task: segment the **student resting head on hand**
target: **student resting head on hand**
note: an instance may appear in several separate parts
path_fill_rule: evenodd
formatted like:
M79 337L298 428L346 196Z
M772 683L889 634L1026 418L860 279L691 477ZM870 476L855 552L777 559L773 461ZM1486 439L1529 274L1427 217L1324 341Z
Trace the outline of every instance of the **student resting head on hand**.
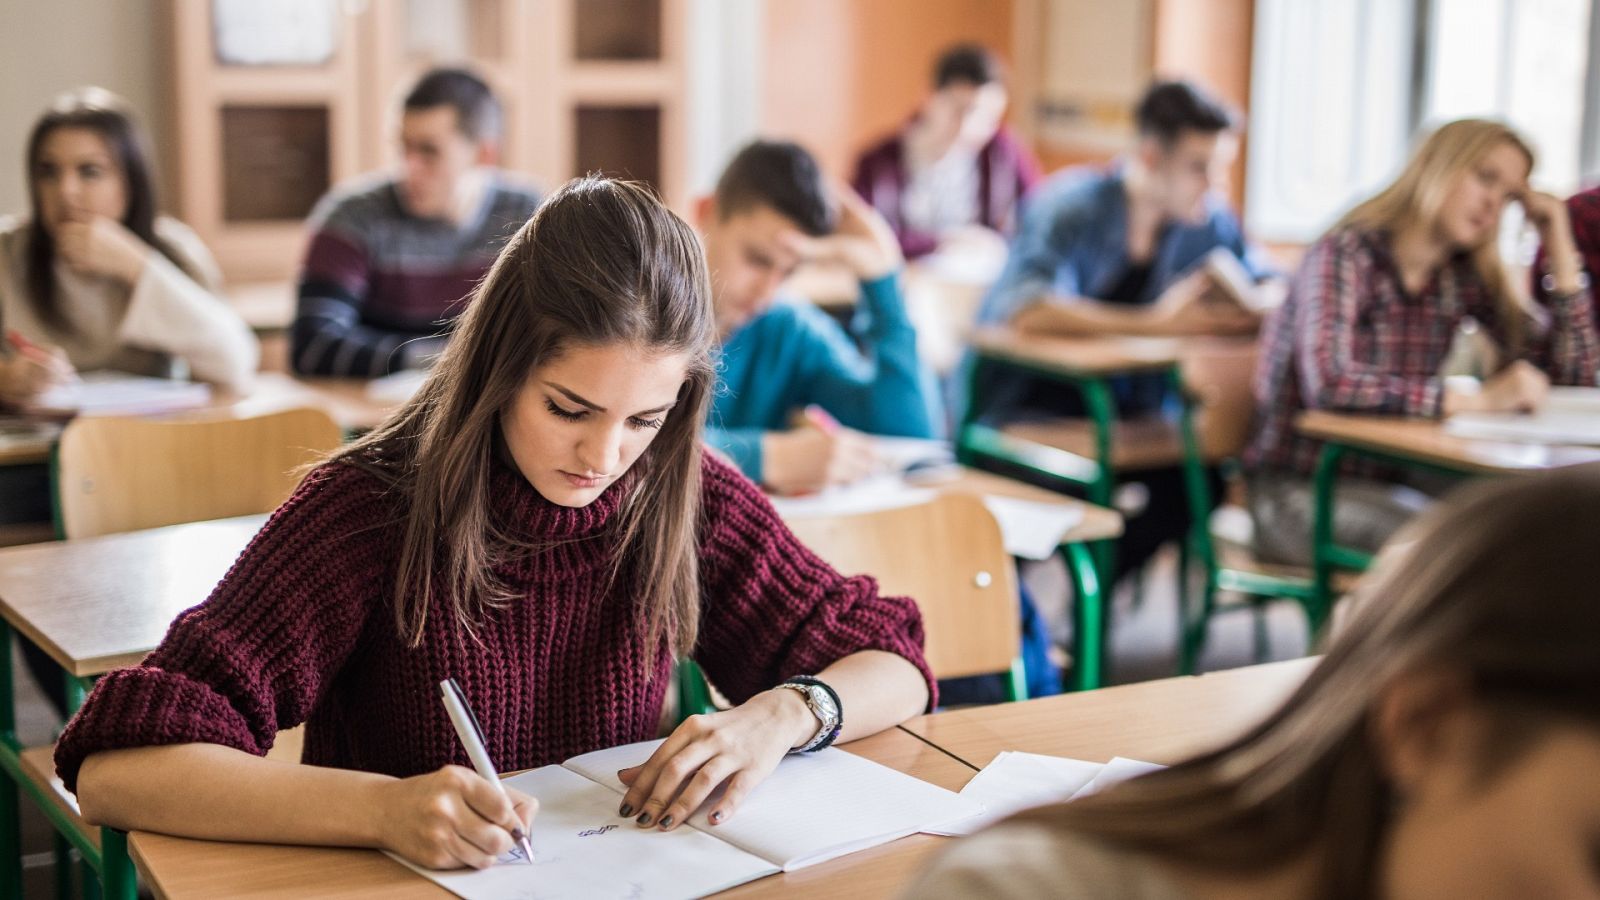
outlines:
M0 405L25 405L49 387L71 377L75 370L114 369L136 374L166 376L185 369L192 377L234 389L244 387L256 366L260 350L250 329L218 294L220 279L214 261L194 233L176 220L159 215L147 144L126 102L101 88L84 88L60 95L36 122L27 143L27 181L31 203L30 216L0 218L0 389Z
M1600 625L1595 601L1600 565L1591 545L1600 525L1600 464L1470 485L1403 531L1362 586L1349 619L1307 681L1265 722L1221 749L1073 803L1027 812L954 848L917 887L917 897L1237 898L1579 898L1600 895Z
M843 578L796 541L755 485L701 449L716 333L704 256L693 231L640 185L588 177L561 188L502 250L420 393L381 427L311 472L204 604L182 616L143 664L103 677L57 745L57 767L90 822L209 838L383 847L426 866L488 866L535 813L531 798L501 795L472 772L439 700L438 682L453 676L484 725L488 755L503 773L560 762L573 755L654 737L676 656L691 656L735 707L687 719L643 766L618 775L629 787L618 811L643 827L676 828L720 786L708 817L722 822L791 749L871 734L930 707L934 691L913 601L879 596L870 577ZM836 691L844 712L841 724L782 683L813 675ZM261 759L279 731L306 722L304 766Z

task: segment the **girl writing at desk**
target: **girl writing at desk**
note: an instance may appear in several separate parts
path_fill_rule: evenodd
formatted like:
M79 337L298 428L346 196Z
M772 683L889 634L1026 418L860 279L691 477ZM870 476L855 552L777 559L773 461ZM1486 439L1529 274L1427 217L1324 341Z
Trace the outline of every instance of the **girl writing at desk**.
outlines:
M618 811L644 827L675 828L721 784L728 788L708 814L722 822L789 751L872 734L926 709L934 699L916 606L909 599L880 597L871 579L842 577L796 541L755 486L700 445L716 337L705 259L692 230L638 185L584 178L557 192L501 253L422 392L380 428L313 471L265 526L207 602L179 618L160 647L140 666L106 675L58 742L57 768L91 822L205 838L384 847L425 866L487 866L534 817L530 797L503 798L468 768L435 686L454 676L481 720L490 756L501 772L557 763L575 754L652 737L676 655L692 655L736 707L685 721L641 768L621 774L630 787ZM813 676L834 691L843 709L842 730L802 692L780 686L794 676ZM307 722L303 766L262 759L278 731Z

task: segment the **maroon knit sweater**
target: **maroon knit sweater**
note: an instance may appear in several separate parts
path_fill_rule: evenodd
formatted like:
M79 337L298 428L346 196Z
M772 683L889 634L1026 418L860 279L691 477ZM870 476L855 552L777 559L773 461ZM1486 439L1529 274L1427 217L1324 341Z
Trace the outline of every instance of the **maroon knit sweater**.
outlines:
M497 572L524 597L480 622L476 642L458 628L442 599L430 612L421 646L412 648L398 635L390 599L403 513L373 475L342 463L318 468L270 519L204 604L180 615L159 647L141 664L103 677L57 743L56 768L70 791L85 757L100 750L206 741L264 755L279 730L307 722L304 762L408 777L451 763L470 766L444 710L436 685L447 676L457 678L481 721L496 768L506 772L560 762L577 754L654 736L673 662L665 641L649 646L627 586L605 590L611 521L625 486L616 484L586 508L565 508L546 501L513 469L497 462L493 494L527 537L564 541ZM797 542L756 487L730 466L706 454L699 549L703 612L695 658L718 687L736 703L794 674L814 673L847 654L870 648L894 652L915 663L935 689L925 662L920 614L910 599L881 597L872 578L842 576Z

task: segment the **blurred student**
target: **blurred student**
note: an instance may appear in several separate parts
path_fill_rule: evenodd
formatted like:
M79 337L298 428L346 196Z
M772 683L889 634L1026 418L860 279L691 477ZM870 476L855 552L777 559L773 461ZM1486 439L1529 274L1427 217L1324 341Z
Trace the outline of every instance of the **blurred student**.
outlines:
M1267 327L1255 379L1258 417L1245 459L1257 553L1265 560L1303 565L1310 563L1311 479L1321 442L1299 435L1292 423L1307 409L1436 419L1454 412L1536 410L1551 384L1594 385L1600 366L1600 346L1565 206L1557 199L1527 187L1534 156L1524 139L1499 122L1460 119L1428 135L1393 185L1353 209L1309 248L1282 305ZM1341 463L1334 513L1334 540L1345 546L1373 550L1427 503L1438 481L1362 458ZM1520 203L1548 252L1550 289L1542 303L1534 304L1502 265L1497 241L1502 213L1510 202ZM1486 335L1497 349L1481 362L1486 379L1445 371L1452 345L1462 333Z
M1233 255L1262 292L1273 273L1261 253L1248 241L1220 192L1238 150L1234 113L1191 82L1173 81L1154 83L1133 111L1139 138L1131 153L1109 168L1078 168L1051 177L1029 198L1002 277L984 301L979 320L988 324L1007 324L1027 333L1082 335L1157 335L1252 334L1260 319L1237 304L1216 301L1217 287L1201 265L1218 247ZM1132 473L1127 480L1145 484L1143 511L1130 517L1117 554L1119 574L1140 568L1159 546L1186 533L1190 516L1180 468L1174 467ZM1077 391L1011 371L986 373L980 418L995 425L1025 419L1083 415L1085 407ZM1174 402L1164 375L1113 378L1112 391L1119 417L1153 417Z
M311 216L309 246L299 279L297 315L292 329L291 364L299 374L374 377L402 369L428 366L443 348L469 293L485 274L499 250L536 209L540 195L496 169L502 132L501 108L489 87L477 76L462 69L435 69L423 75L404 99L399 128L401 166L398 173L378 173L337 188L318 203Z
M877 470L878 460L866 435L932 438L941 430L941 407L931 373L919 358L914 327L908 317L898 277L904 261L884 221L847 188L829 190L813 157L797 144L759 140L743 148L725 167L712 198L700 206L698 222L711 272L713 298L721 341L721 386L713 398L707 441L734 461L747 476L777 493L805 492L855 481ZM859 309L849 332L810 302L780 295L780 286L801 262L838 264L852 272L860 282Z
M31 206L28 216L0 220L0 405L23 406L81 370L109 369L156 377L182 374L232 390L244 388L256 368L260 349L250 329L219 294L220 276L211 255L190 228L159 214L146 141L125 101L101 88L85 88L60 95L35 123L27 144L27 181Z
M852 186L890 224L907 259L916 259L948 244L959 245L968 240L982 240L974 232L990 231L990 239L1013 232L1019 202L1039 179L1038 166L1029 149L1002 123L1008 99L998 58L979 45L961 44L944 51L934 67L933 89L916 114L899 131L863 153L857 162Z
M1591 546L1600 525L1600 466L1589 465L1471 485L1406 531L1411 547L1383 561L1364 585L1352 616L1304 684L1266 721L1223 748L1073 803L1027 812L956 845L908 895L923 898L1048 896L1100 900L1248 900L1271 898L1425 900L1449 898L1594 898L1600 890L1600 653L1600 618L1593 603L1600 563Z

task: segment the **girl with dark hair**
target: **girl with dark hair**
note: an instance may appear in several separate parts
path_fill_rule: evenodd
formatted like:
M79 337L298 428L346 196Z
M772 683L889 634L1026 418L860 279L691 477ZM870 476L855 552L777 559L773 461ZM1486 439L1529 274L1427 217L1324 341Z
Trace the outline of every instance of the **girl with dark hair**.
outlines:
M871 734L918 713L934 701L914 602L880 596L871 578L843 578L796 541L758 489L728 464L701 451L716 335L705 258L692 230L639 185L593 178L574 181L553 195L502 251L420 393L384 425L313 470L257 536L207 602L177 619L161 646L140 665L104 677L58 742L57 767L91 822L217 839L380 846L426 866L486 866L534 816L530 797L503 798L468 768L435 686L453 676L483 720L489 754L501 772L527 768L654 736L675 656L692 656L736 707L685 721L643 766L618 775L630 787L618 811L643 827L676 828L709 797L711 822L724 820L787 753ZM261 759L279 731L306 722L304 767Z
M234 389L246 384L258 361L258 344L247 326L216 293L220 279L209 253L189 228L157 213L145 142L123 100L101 89L86 87L60 96L35 125L27 145L27 178L32 206L30 218L0 220L0 327L7 338L0 345L0 404L24 405L48 387L82 369L114 369L138 374L169 375L180 362L192 377Z
M984 896L1164 900L1223 898L1583 898L1600 896L1600 615L1594 602L1600 564L1592 546L1600 524L1600 465L1468 485L1402 532L1360 591L1348 622L1304 684L1265 722L1219 750L1069 804L1024 813L955 847L914 891L918 898Z

